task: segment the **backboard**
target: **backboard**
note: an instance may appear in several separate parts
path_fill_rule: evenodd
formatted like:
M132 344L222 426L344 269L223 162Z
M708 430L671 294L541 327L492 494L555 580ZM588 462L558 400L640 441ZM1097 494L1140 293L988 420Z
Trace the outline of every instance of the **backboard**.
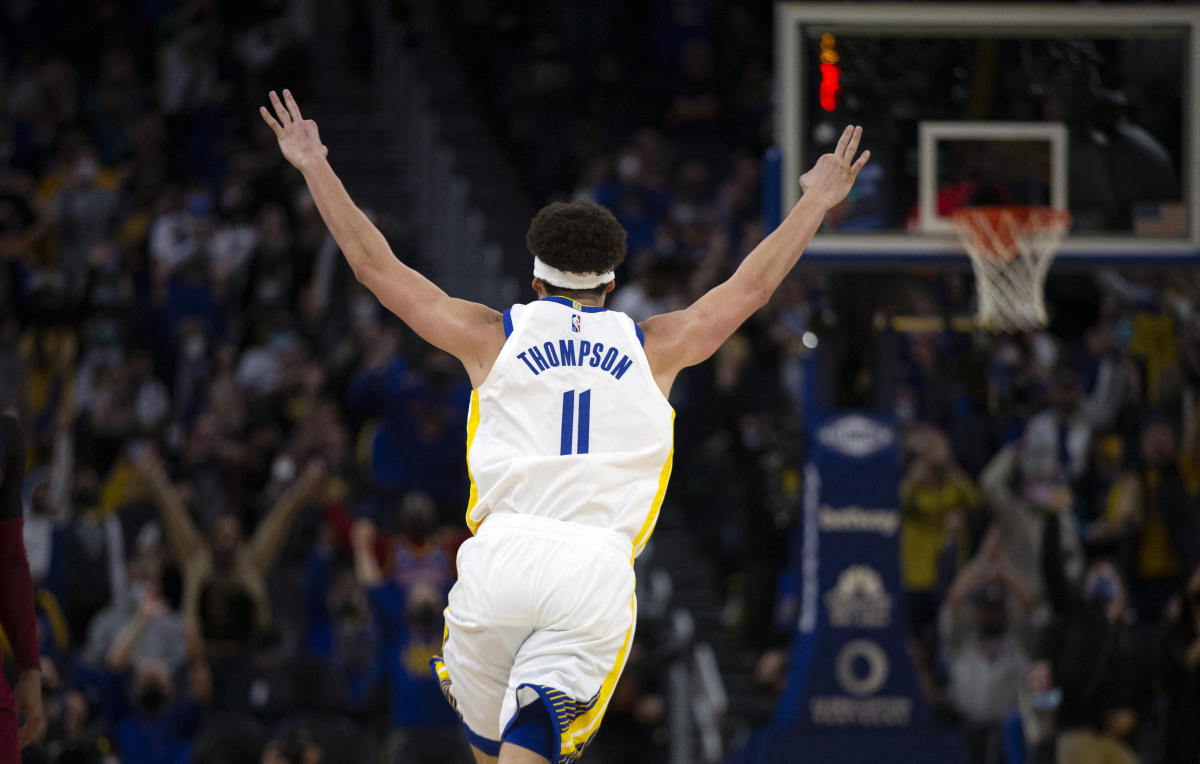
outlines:
M1079 263L1194 263L1200 256L1200 100L1193 91L1200 80L1200 7L1151 5L780 3L776 8L779 143L782 152L781 195L786 210L799 198L797 179L819 153L829 150L845 123L862 123L873 158L846 203L831 213L805 257L844 263L966 259L947 219L957 206L980 204L1034 204L1069 210L1075 220L1058 258Z

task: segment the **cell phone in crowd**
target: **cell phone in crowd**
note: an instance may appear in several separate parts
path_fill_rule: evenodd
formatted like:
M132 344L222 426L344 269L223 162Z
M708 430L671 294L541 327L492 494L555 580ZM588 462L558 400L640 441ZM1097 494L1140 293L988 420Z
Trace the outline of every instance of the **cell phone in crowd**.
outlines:
M1056 709L1061 704L1063 694L1061 688L1052 688L1045 691L1033 692L1030 696L1030 705L1032 709L1040 711Z

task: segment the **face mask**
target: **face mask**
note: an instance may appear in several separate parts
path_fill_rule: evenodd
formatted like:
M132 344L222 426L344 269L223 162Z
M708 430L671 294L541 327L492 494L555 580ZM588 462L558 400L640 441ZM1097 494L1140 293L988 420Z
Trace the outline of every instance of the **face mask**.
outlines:
M184 355L188 360L195 361L201 358L204 354L206 350L206 343L204 337L197 335L190 335L184 343Z
M414 629L420 631L431 631L435 629L437 625L438 613L437 609L431 605L422 605L414 610L410 617Z
M1001 636L1005 633L1005 629L1002 624L990 623L980 627L980 632L983 637L988 638L992 638Z
M213 204L211 199L206 193L196 193L188 197L186 204L187 211L196 216L201 217L207 217L212 211Z
M1116 591L1116 586L1114 581L1110 578L1106 576L1102 576L1095 579L1090 585L1087 591L1086 598L1089 603L1098 607L1105 607L1112 602L1115 597Z
M73 497L75 506L77 510L83 510L92 509L97 504L97 493L94 489L88 488L79 488L74 491Z
M139 698L138 702L141 709L149 716L155 716L162 710L166 703L167 697L165 692L161 687L155 686L151 686L143 691Z
M82 182L91 182L96 176L99 169L98 164L94 159L88 158L83 158L78 161L75 168L76 178Z

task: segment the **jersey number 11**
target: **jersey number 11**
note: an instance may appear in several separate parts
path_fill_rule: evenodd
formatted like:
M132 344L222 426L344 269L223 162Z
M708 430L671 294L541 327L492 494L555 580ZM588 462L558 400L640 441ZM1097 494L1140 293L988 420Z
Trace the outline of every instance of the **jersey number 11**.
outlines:
M578 436L574 438L576 403L576 390L570 390L564 392L562 406L561 439L560 455L579 454L588 454L589 446L590 414L590 401L591 389L578 392Z

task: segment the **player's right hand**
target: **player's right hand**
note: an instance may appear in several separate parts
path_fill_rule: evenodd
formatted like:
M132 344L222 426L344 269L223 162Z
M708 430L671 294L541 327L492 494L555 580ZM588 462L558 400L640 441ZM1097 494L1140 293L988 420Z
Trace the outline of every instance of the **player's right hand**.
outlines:
M274 90L269 93L269 98L274 109L274 115L264 106L260 108L260 115L275 134L284 157L295 167L302 170L313 161L322 159L327 156L328 150L321 142L315 121L303 119L298 106L289 90L283 89L283 102Z
M865 151L855 159L862 133L862 126L847 126L840 138L833 152L821 156L813 167L800 178L800 185L805 196L816 195L821 199L827 210L838 204L846 197L859 172L869 159L870 151Z

